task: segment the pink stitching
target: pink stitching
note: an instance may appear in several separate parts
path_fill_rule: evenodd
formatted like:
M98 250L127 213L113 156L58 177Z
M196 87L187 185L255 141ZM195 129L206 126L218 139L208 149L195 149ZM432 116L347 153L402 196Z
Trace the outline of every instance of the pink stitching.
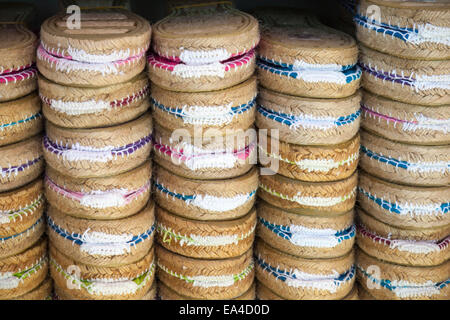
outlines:
M6 74L4 75L0 75L0 84L5 83L7 84L11 82L15 83L18 81L22 81L35 77L37 74L37 69L33 67L31 67L27 69L23 69L22 71Z

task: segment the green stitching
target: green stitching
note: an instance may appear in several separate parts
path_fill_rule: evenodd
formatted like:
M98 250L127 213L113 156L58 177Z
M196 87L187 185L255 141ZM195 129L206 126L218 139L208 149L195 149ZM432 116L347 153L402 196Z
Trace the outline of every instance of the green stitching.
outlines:
M50 263L54 266L59 273L61 273L66 280L70 280L72 284L79 286L86 290L91 294L93 289L92 286L94 283L93 281L80 279L75 278L73 275L67 274L65 270L58 264L52 259L50 259ZM153 274L155 269L155 265L154 260L149 269L140 275L137 278L130 280L134 282L138 285L138 290L147 284L150 278Z
M177 273L160 264L159 261L157 263L158 267L167 273L177 278L185 281L192 284L195 280L183 275ZM232 275L233 278L235 282L242 280L252 271L254 267L254 263L252 262L251 264L244 269L241 273Z
M41 205L43 201L44 198L42 194L33 202L33 203L26 207L22 208L18 211L8 211L3 214L8 215L8 219L14 223L15 219L23 215L24 213L27 217L29 214L33 214L37 207Z
M21 271L13 274L13 276L17 278L22 281L28 278L32 275L39 271L46 260L45 256L44 258L41 258L41 259L37 264L26 270Z

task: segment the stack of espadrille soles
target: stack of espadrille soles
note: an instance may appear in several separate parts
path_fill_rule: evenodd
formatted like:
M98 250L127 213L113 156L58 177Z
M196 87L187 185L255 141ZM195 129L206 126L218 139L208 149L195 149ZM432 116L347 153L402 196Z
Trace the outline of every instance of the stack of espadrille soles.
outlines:
M151 28L146 20L128 11L119 9L97 9L81 11L81 29L69 30L66 24L67 16L62 14L50 18L43 23L41 31L41 44L38 50L38 60L40 91L46 123L46 135L43 142L43 151L47 164L45 180L45 190L49 205L47 212L47 231L50 242L50 271L55 284L55 293L58 299L82 299L86 300L113 299L154 299L156 295L155 280L155 266L153 241L155 232L154 205L150 199L152 168L150 157L151 149L152 119L148 111L150 106L148 80L144 72L146 52L150 44Z
M42 174L44 170L44 161L42 149L42 140L43 120L40 101L36 92L37 84L37 71L35 67L37 38L25 25L30 13L28 5L13 8L3 7L0 13L0 299L21 299L34 300L45 299L51 295L52 283L48 277L47 254L47 241L44 236L45 224L44 213L45 203Z
M363 70L363 85L365 90L362 98L361 169L358 198L359 202L357 240L359 251L357 255L357 272L363 298L371 299L448 299L450 280L450 107L450 4L441 0L436 2L363 0L356 17L358 39L361 43L360 64ZM377 5L380 15L368 17L367 11Z
M153 189L156 202L157 240L157 274L160 282L159 294L162 299L255 299L253 252L252 248L256 224L256 213L254 206L258 184L258 173L256 169L257 141L253 127L255 118L257 87L255 74L255 47L259 41L258 23L255 18L224 3L192 1L181 6L172 0L172 13L154 25L153 50L148 57L149 76L152 82L151 101L155 124L153 143L155 166Z
M260 83L256 124L260 131L259 138L260 162L263 168L260 178L258 195L260 199L257 209L258 215L256 256L257 296L262 299L357 299L357 291L354 287L355 275L353 248L356 230L353 221L357 182L356 170L359 157L360 94L358 90L361 71L357 65L357 43L348 35L320 24L316 18L300 12L288 12L280 10L263 13L263 29L257 64Z

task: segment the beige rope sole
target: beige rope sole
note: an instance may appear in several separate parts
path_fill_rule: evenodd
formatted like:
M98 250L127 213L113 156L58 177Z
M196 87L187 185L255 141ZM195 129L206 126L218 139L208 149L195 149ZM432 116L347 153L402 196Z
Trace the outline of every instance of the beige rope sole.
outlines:
M117 125L124 123L137 118L149 109L150 104L148 98L149 85L148 78L144 71L132 79L126 82L99 88L90 88L70 87L57 84L50 81L41 76L38 81L40 94L43 100L43 112L47 120L60 127L73 128L90 128Z
M51 278L47 277L40 285L31 291L21 296L17 297L16 297L12 300L28 300L26 301L35 300L51 300L53 288L53 282Z
M152 86L153 112L154 121L168 130L173 131L181 128L186 129L192 136L199 125L200 125L205 135L209 132L215 135L218 134L225 135L228 130L245 130L253 125L255 118L255 106L244 112L240 113L236 113L231 116L222 114L231 107L236 107L247 104L253 100L257 94L257 84L256 77L252 77L247 80L237 85L227 89L215 91L200 92L196 93L171 91L162 88L155 85ZM166 108L182 110L176 114L173 112L170 113L163 109ZM203 111L205 115L200 115Z
M389 140L364 130L361 130L361 140L362 150L360 158L360 167L369 173L381 178L397 183L421 186L446 186L450 185L450 170L448 166L450 162L450 145L434 146L423 146L407 144Z
M58 127L47 121L46 132L49 140L61 146L78 146L89 148L94 148L94 154L96 149L116 147L123 147L146 138L152 133L152 121L150 113L147 113L137 119L117 126L92 129L69 129ZM105 161L103 158L99 161L81 160L77 161L75 156L74 158L59 155L44 148L44 154L47 164L57 171L65 175L80 178L101 177L115 175L125 172L137 167L145 162L149 157L151 150L151 143L147 142L141 147L134 150L130 153L128 149L119 156L113 156Z
M148 237L133 245L125 246L120 245L128 240L116 241L118 249L114 251L115 247L111 244L112 240L108 243L101 239L107 239L112 236L138 236L150 231L154 224L154 204L149 202L149 205L137 214L133 216L121 219L111 220L89 220L72 217L58 211L50 206L47 212L48 218L48 226L47 230L51 243L59 250L76 261L88 265L107 267L119 267L124 265L131 264L142 259L153 245L154 231L149 234ZM76 244L72 240L57 233L51 226L51 221L68 235L78 234L84 242L81 244ZM88 242L91 237L93 239Z
M159 244L168 250L187 257L203 259L223 259L236 257L242 255L252 247L254 239L256 223L256 210L252 210L245 216L234 220L222 221L199 221L183 218L175 215L157 206L155 212L157 223L157 233L156 238Z
M435 26L448 26L448 21L450 17L448 2L445 1L428 3L423 1L391 1L389 2L381 0L361 0L359 10L359 14L365 16L372 12L368 7L376 4L379 8L379 18L381 23L389 24L403 28L417 28L418 25L424 25L429 23ZM417 43L406 42L400 39L370 30L356 23L357 39L366 45L376 50L400 57L414 59L439 60L449 59L450 57L448 45L429 42Z
M360 63L382 72L391 74L395 72L395 76L409 81L410 77L414 79L413 85L405 85L401 82L386 79L382 79L371 73L363 70L362 81L362 86L367 90L373 93L387 98L405 103L422 105L427 106L442 106L450 104L450 89L443 87L417 87L417 81L416 77L423 76L444 76L450 74L450 60L440 60L434 61L418 60L407 60L378 52L363 46L360 46ZM430 82L433 80L426 80Z
M450 267L450 260L438 266L428 267L418 267L404 266L388 263L374 258L368 255L361 250L357 250L356 256L357 274L359 283L363 289L376 299L385 300L437 300L447 299L450 293L448 284L439 290L433 288L435 284L444 281L448 281L449 276L448 271ZM389 280L393 286L406 287L411 289L405 289L389 290L384 286L376 287L377 282L373 283L373 278L376 281L380 279ZM375 272L369 279L366 274L367 270L371 265Z
M258 196L265 201L272 205L281 209L286 209L296 213L307 213L311 214L320 213L342 213L350 211L354 206L356 198L357 173L355 172L353 175L346 179L334 182L304 182L287 178L278 174L274 175L264 175L260 176L260 187L258 191Z
M157 265L158 264L157 274L158 280L180 295L196 299L228 300L242 295L250 289L254 281L254 272L252 254L252 250L250 250L243 255L238 257L227 259L216 260L197 259L184 257L170 252L160 246L156 246Z
M353 251L341 257L330 259L305 259L292 256L281 252L271 247L261 240L257 240L255 248L255 257L266 264L283 272L291 272L305 273L310 275L316 275L316 279L322 276L328 276L334 274L342 274L350 270L354 262L354 256ZM277 295L286 299L299 300L307 299L310 300L334 300L341 299L348 295L353 288L355 277L347 281L340 283L340 285L332 288L328 288L321 284L320 280L308 281L298 280L297 285L295 282L289 283L284 281L270 272L260 264L256 262L256 276L259 281Z
M450 137L445 120L450 118L450 108L446 106L429 107L420 105L407 104L395 101L364 91L363 94L362 105L363 105L361 126L367 130L389 139L400 142L421 145L446 145L450 144ZM437 125L429 125L429 122L435 122L440 121Z
M154 263L154 250L152 247L142 259L131 264L118 267L103 267L84 265L66 256L51 245L50 248L50 272L56 287L72 300L141 300L149 291L154 284L155 273L156 269ZM136 290L128 289L125 281L138 279L145 276L144 284L139 286L136 282ZM119 285L122 280L122 289L118 286L113 286L115 280ZM114 290L122 290L129 292L119 293ZM109 289L106 283L110 283ZM71 271L76 269L76 272Z
M197 180L180 177L173 174L160 166L155 166L154 175L154 183L157 183L153 187L154 198L158 205L182 217L195 220L211 221L236 219L241 217L248 213L254 205L256 198L255 192L258 188L258 172L256 168L251 169L248 173L235 178L224 180ZM196 196L196 199L190 200L181 199L182 195L191 196ZM225 201L227 205L225 208Z
M180 295L175 291L171 289L165 285L161 282L158 282L158 286L159 294L161 300L197 300L194 298ZM239 296L234 298L228 299L226 300L235 300L240 301L251 300L255 300L256 296L255 289L255 284L253 284L248 291L243 294Z
M49 166L46 169L46 181L45 185L46 197L50 205L62 212L75 217L96 220L108 220L125 218L133 215L143 209L150 199L151 187L150 182L152 174L152 168L151 161L147 161L140 166L125 173L114 176L98 178L74 178L60 174ZM136 194L130 201L126 200L122 203L108 203L101 207L101 195L99 198L100 203L92 202L83 199L95 198L95 193L104 192L105 198L109 195L114 196L116 191L123 189ZM80 193L84 195L81 199L69 196L65 192ZM120 199L125 196L119 194Z
M277 208L263 201L259 201L257 205L258 219L257 230L257 234L265 243L269 243L273 248L285 253L304 258L333 258L342 256L348 253L352 249L355 239L354 235L345 239L338 243L330 244L321 246L320 231L331 230L339 231L348 229L352 227L354 214L353 210L342 214L330 216L319 216L298 214ZM292 228L293 226L303 229L291 233L297 233L305 237L303 241L296 240L293 234L289 240L277 233L288 228ZM312 232L316 232L316 240L313 235L306 237L306 229ZM270 227L277 225L279 229L271 230Z
M449 187L414 187L394 184L382 180L368 174L360 170L358 201L360 206L373 217L387 224L401 228L436 228L446 226L450 224L450 216L444 212L443 204L448 202ZM379 203L383 203L382 207Z
M316 99L292 96L273 91L260 87L258 102L259 106L270 112L280 113L299 117L298 124L294 124L290 125L277 121L265 116L260 112L256 112L256 126L260 129L278 129L279 133L279 138L281 141L299 145L332 145L344 143L352 139L358 133L360 122L360 117L348 124L338 126L333 123L329 123L323 124L324 121L333 122L331 119L336 119L354 114L360 109L361 94L358 92L346 98L338 99Z
M374 218L361 209L357 209L359 226L357 236L357 243L359 247L370 255L384 261L403 265L418 266L432 266L439 265L450 259L450 239L446 239L450 233L450 225L441 228L419 229L404 229L388 225ZM431 242L435 243L432 246Z
M262 135L259 138L259 150L260 154L259 161L261 166L270 168L274 163L278 162L278 169L277 173L288 178L305 181L314 182L336 181L348 178L356 171L358 165L359 157L360 140L359 133L349 141L338 145L318 146L307 146L291 144L277 140L272 137L266 137ZM272 147L272 143L278 143L278 150L274 147ZM277 154L273 149L277 150ZM265 164L262 163L264 159Z
M12 101L4 102L0 102L0 146L18 142L33 136L42 131L43 127L43 118L40 113L41 109L40 101L38 96L35 92L22 98Z
M46 238L42 238L27 250L16 255L0 259L0 273L18 273L23 272L23 274L15 284L11 283L9 289L8 287L0 289L0 299L12 299L23 295L32 291L42 283L47 276L48 270L48 264L46 254L47 242ZM40 268L33 268L39 264ZM2 281L8 281L6 279L2 279ZM12 277L17 277L13 275Z
M42 135L38 135L33 137L11 145L0 147L0 170L2 170L0 177L0 192L3 192L17 188L25 185L39 177L44 172L44 161L42 147Z

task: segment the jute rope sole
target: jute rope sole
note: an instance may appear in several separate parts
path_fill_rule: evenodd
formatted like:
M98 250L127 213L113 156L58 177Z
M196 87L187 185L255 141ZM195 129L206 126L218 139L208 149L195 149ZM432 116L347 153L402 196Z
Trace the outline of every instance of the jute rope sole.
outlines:
M78 178L101 177L115 175L128 171L139 166L147 160L151 151L151 143L152 121L150 113L146 113L138 119L117 126L92 129L69 129L58 127L48 122L46 123L47 134L44 138L44 154L46 162L55 170L65 175Z
M154 219L154 206L151 202L147 207L137 214L133 216L121 219L111 220L89 220L72 217L64 214L49 206L47 213L48 226L47 230L51 243L59 250L76 261L87 265L105 267L119 267L124 265L131 264L142 259L153 245L153 241L155 228Z
M431 2L421 1L395 1L373 0L362 0L355 18L357 33L357 39L366 45L376 50L404 58L433 60L440 59L450 59L448 37L448 24L450 18L449 9L450 7L447 1L435 1ZM378 6L379 15L375 21L367 16L372 13L369 6Z
M159 21L153 26L154 30L152 47L154 52L149 57L149 74L152 81L159 86L170 90L192 92L219 90L233 86L247 79L253 74L255 66L255 54L252 49L259 43L259 33L257 20L248 14L232 8L225 4L213 4L211 8L204 8L202 4L175 10L167 17Z
M304 258L333 258L342 256L348 253L352 249L355 239L356 230L353 224L354 211L352 210L343 214L328 216L302 215L277 208L263 201L259 201L257 207L258 218L257 231L257 236L276 249L292 255Z
M0 24L0 55L2 59L0 63L0 102L4 101L13 100L29 94L37 88L37 70L32 66L35 61L35 52L37 41L35 34L22 25L21 22L14 23L10 21L5 24ZM8 10L8 8L2 8L2 12ZM15 18L17 17L17 12L14 12Z
M127 82L99 88L87 88L71 87L59 85L48 80L41 76L39 79L39 90L40 96L43 102L43 112L47 120L60 127L73 128L90 128L117 125L135 119L147 111L150 105L148 98L149 90L149 86L148 79L145 73L142 73Z
M177 216L157 206L155 212L157 223L157 232L156 239L161 246L168 250L187 257L203 259L223 259L236 257L242 255L251 248L254 240L256 223L256 210L252 210L245 216L234 220L222 221L200 221L192 220Z
M0 147L0 192L3 192L17 188L27 184L40 176L44 170L44 161L42 147L42 135L38 135L23 141L10 145Z
M358 289L359 299L362 300L376 300L372 295L359 284L359 280L357 285Z
M77 300L76 298L72 296L66 291L57 286L55 286L54 291L55 291L55 295L53 300ZM156 283L155 281L149 290L140 300L156 300Z
M42 179L38 179L19 189L3 193L0 193L0 241L2 244L0 248L0 259L17 254L23 251L34 244L41 236L45 228L43 214L45 207L45 201L43 191Z
M40 285L47 276L48 270L48 263L46 253L47 242L46 238L42 238L30 248L14 256L0 259L0 282L1 286L0 293L0 299L12 299L23 295L30 292Z
M295 213L307 213L311 214L318 213L342 213L350 211L354 206L356 198L357 176L356 171L353 175L346 179L334 182L304 182L287 178L278 174L272 175L264 175L260 176L258 196L268 203L281 209L287 209Z
M257 161L257 140L256 133L251 127L248 131L238 130L234 132L229 132L225 138L219 135L210 136L206 136L199 133L192 136L186 131L182 130L178 130L171 132L155 124L153 147L155 151L154 158L155 162L169 171L183 177L195 179L202 179L206 180L232 178L242 175L248 172Z
M422 145L446 145L450 144L450 132L449 128L450 122L450 107L445 105L444 106L430 107L418 105L407 104L395 101L364 91L361 105L362 107L362 119L361 126L365 129L384 137L398 142Z
M268 301L277 300L285 300L285 299L279 296L259 281L256 281L256 296L258 300ZM354 285L353 288L348 295L343 298L342 300L359 300L359 291L356 285Z
M114 176L99 178L73 178L60 174L49 166L46 170L45 186L46 190L46 197L50 205L62 212L75 217L88 219L101 220L121 219L131 216L142 210L149 200L151 191L151 184L152 168L150 160L138 167L125 173Z
M450 259L450 224L441 228L419 229L404 229L388 225L374 218L361 209L357 209L358 221L357 243L359 247L370 255L384 261L403 265L420 266L432 266L439 265Z
M4 102L0 103L0 146L18 142L33 136L42 131L43 127L43 118L41 112L41 106L39 98L35 92L22 98L12 101Z
M352 289L355 281L354 259L354 255L352 251L341 257L330 259L303 259L286 254L274 249L261 240L257 240L255 248L255 254L256 276L259 282L260 282L276 294L287 299L300 300L307 299L334 300L341 299L348 295Z
M84 11L81 17L83 28L76 31L68 29L65 12L45 20L41 27L41 44L37 52L37 65L40 72L47 78L57 83L68 85L95 87L100 87L128 81L143 71L145 67L145 53L149 47L151 32L150 24L144 19L126 10L112 9Z
M426 228L443 227L450 224L449 205L448 201L449 187L414 187L394 184L381 180L362 171L360 172L358 191L358 201L363 210L367 212L375 218L387 224L401 228Z
M53 282L51 278L47 277L40 285L31 291L21 296L17 297L16 297L12 300L28 300L26 301L34 300L38 301L39 300L51 300L52 296L53 286Z
M160 246L156 246L157 266L158 264L157 274L159 281L180 295L196 299L206 299L223 300L232 299L242 295L249 290L254 281L254 268L251 249L244 254L238 257L227 259L216 260L197 259L184 257L166 250Z
M450 72L450 60L427 61L423 60L406 60L378 52L362 46L360 48L360 59L359 64L363 70L362 85L365 89L373 93L387 98L405 103L422 105L427 106L444 106L450 104L450 80L449 76Z
M260 129L278 129L279 133L279 140L286 142L301 145L327 145L343 143L352 139L358 133L360 122L360 102L361 96L359 92L354 94L347 98L341 99L318 99L290 96L265 89L261 87L258 102L258 110L256 114L256 126Z
M318 98L341 98L353 95L359 87L361 71L355 66L357 61L357 49L356 42L348 35L340 31L332 29L321 24L317 18L304 14L300 14L295 25L284 24L274 19L263 28L258 54L260 59L257 65L258 74L263 87L280 92L293 95Z
M450 261L448 260L439 266L427 267L418 267L404 266L388 263L374 258L368 255L361 250L357 250L356 254L357 274L358 280L363 289L376 299L387 300L414 300L421 299L425 300L446 299L449 297L449 290L450 280L448 271L450 267Z
M407 144L389 140L364 130L361 130L361 150L360 167L369 173L386 180L398 183L421 186L446 186L450 185L450 145L434 146L423 146Z
M161 88L156 85L152 86L151 98L153 110L153 116L156 123L165 128L171 131L181 128L188 130L191 135L193 135L197 126L201 126L205 133L220 134L225 135L228 130L245 130L253 125L255 118L257 87L256 77L252 77L246 81L233 87L223 90L195 93L191 93L171 91Z
M163 208L185 218L196 220L214 221L219 220L229 220L239 218L248 213L255 203L258 186L258 173L256 168L251 169L248 173L235 178L224 180L197 180L184 178L173 174L160 166L156 166L154 173L153 189L155 201Z
M291 144L277 140L273 137L267 137L260 134L258 146L260 152L259 159L260 165L264 167L270 167L278 163L278 174L293 179L305 181L316 182L335 181L345 179L352 175L356 171L359 159L360 140L359 133L349 141L337 145L319 146L308 146Z
M196 300L196 298L185 296L180 295L179 293L171 289L161 282L158 282L158 286L159 294L161 300ZM253 284L248 291L241 295L240 296L228 299L226 300L236 300L240 301L251 300L255 300L256 296L255 291L255 284Z
M154 249L152 247L142 259L129 265L125 265L118 267L101 267L84 265L66 256L51 245L50 248L50 272L55 282L55 286L67 296L75 300L140 300L146 295L154 283L155 271Z

